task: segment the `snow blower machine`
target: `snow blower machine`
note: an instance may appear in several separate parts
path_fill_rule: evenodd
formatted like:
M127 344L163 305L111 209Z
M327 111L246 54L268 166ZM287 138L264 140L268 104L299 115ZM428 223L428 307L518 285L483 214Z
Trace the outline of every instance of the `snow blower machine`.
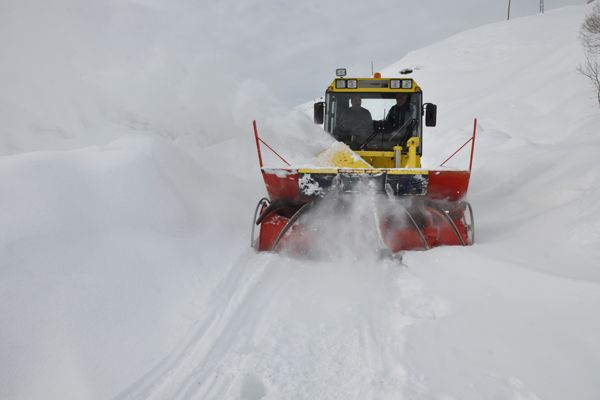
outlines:
M426 127L436 126L437 108L435 104L423 103L423 93L415 80L406 76L410 71L402 71L400 77L383 78L377 73L367 78L347 78L345 69L337 69L335 78L326 90L324 100L314 103L314 120L338 141L316 158L327 159L327 166L293 167L259 136L255 120L253 125L260 166L268 197L260 199L255 210L251 238L252 246L259 251L279 251L287 248L299 253L310 247L311 242L318 241L318 232L308 228L304 221L319 202L333 192L340 197L361 195L365 188L383 198L389 206L377 214L378 221L372 233L386 250L395 253L405 250L429 249L438 246L453 245L464 246L474 244L473 214L470 204L464 200L469 184L477 123L475 119L472 136L451 157L471 142L469 170L458 170L443 167L444 163L433 169L420 167L423 148L423 120ZM288 166L279 168L264 167L261 152L263 145L278 156Z

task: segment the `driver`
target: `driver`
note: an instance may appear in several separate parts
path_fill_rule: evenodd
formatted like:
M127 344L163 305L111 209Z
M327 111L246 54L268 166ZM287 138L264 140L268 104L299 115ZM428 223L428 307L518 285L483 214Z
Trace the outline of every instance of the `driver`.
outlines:
M416 110L413 104L410 102L408 93L397 93L396 98L396 104L392 106L387 115L385 120L387 125L394 131L404 126L407 122L416 118Z
M351 148L357 148L373 133L373 123L371 113L366 109L361 106L361 97L357 94L353 94L351 97L351 107L342 115L338 124L338 129L344 133L337 138L347 143L349 138L349 144Z

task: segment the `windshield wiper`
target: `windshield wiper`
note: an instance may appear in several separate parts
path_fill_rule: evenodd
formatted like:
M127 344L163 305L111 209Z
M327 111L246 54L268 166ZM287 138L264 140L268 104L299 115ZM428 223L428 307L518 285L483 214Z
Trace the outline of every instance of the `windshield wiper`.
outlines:
M390 141L394 138L403 130L413 123L417 119L408 119L405 123L396 130L395 130L391 136L391 137L387 140Z
M416 122L416 119L408 119L399 127L390 133L392 133L392 135L386 141L390 141L394 138L401 132L411 125L412 123ZM359 146L359 150L364 150L367 145L379 134L381 133L383 136L384 132L385 131L380 131L382 132L375 132L369 136L361 146ZM404 137L406 135L406 131L405 130L405 134ZM400 141L403 142L404 140Z

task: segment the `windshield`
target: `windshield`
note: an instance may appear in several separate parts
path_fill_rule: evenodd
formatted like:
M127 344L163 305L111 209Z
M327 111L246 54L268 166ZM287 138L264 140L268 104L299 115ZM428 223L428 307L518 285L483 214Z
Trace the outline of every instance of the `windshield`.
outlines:
M406 141L411 137L421 137L421 93L328 93L326 100L325 130L329 132L338 140L347 144L354 150L392 150L394 146L399 145L406 149Z

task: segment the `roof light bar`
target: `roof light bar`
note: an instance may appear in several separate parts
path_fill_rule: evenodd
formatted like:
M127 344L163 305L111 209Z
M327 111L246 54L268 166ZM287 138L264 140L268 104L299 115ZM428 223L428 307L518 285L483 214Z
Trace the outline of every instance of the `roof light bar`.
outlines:
M341 79L337 79L335 85L336 85L336 89L344 89L348 86L346 84L346 80Z

